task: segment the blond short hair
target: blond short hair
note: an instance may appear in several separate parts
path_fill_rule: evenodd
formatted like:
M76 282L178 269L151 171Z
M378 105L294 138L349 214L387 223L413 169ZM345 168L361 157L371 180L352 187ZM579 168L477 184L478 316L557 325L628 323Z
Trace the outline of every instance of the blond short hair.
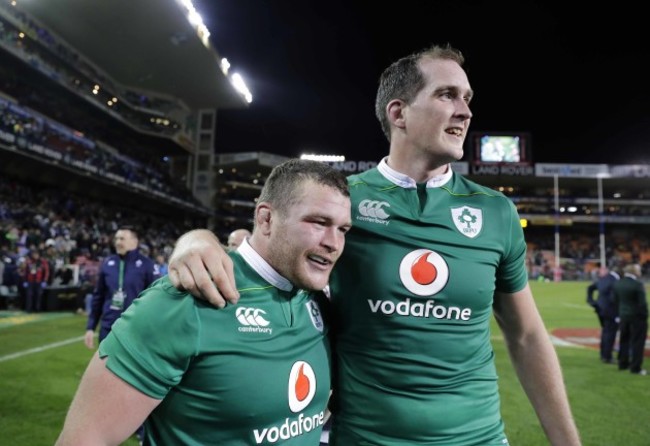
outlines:
M624 267L624 273L630 274L634 275L638 277L641 276L641 268L639 264L629 264Z

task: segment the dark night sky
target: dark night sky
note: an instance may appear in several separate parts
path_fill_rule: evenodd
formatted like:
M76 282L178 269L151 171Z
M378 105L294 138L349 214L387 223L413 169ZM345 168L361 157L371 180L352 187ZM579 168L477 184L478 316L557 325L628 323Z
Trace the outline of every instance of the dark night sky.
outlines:
M261 151L297 157L302 152L341 153L354 160L378 160L387 153L387 143L374 116L374 99L379 73L393 60L433 43L450 43L463 51L467 59L465 67L476 95L472 105L474 117L470 130L491 131L523 131L531 133L533 162L556 162L627 164L650 164L650 22L639 8L626 0L595 7L591 2L580 8L567 2L518 1L498 2L388 0L381 2L285 0L194 0L212 34L213 44L245 78L255 99L247 110L222 111L218 119L217 148L218 152Z

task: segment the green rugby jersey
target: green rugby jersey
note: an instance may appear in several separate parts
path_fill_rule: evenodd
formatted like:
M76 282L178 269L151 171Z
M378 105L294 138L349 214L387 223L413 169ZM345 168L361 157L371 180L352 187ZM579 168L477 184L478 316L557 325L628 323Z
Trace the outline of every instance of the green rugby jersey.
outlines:
M452 172L430 180L425 188L391 169L383 160L377 168L350 177L353 227L347 236L345 251L336 266L331 279L333 318L336 323L335 364L332 446L396 445L507 445L501 417L493 350L490 341L490 324L494 291L515 292L524 288L527 282L525 259L526 248L517 212L511 201L502 194L474 183Z
M166 276L157 281L114 324L111 334L100 345L100 357L108 356L107 367L119 377L145 394L163 400L146 421L147 444L158 445L318 445L330 387L329 351L327 317L322 312L329 303L322 294L293 289L291 284L275 272L247 244L231 255L241 298L238 304L219 309L175 289Z

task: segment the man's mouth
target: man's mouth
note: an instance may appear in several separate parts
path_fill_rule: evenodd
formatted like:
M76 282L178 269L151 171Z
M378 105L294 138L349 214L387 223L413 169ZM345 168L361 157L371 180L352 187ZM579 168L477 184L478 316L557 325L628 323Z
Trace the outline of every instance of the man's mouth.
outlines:
M325 257L319 255L313 254L311 254L307 256L308 259L320 265L325 266L331 265L333 262L329 259Z

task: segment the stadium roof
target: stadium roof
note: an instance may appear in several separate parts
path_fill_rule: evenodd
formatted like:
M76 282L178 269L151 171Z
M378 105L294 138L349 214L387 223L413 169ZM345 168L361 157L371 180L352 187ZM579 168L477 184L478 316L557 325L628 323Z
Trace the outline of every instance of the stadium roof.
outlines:
M26 12L49 31L65 41L114 81L126 88L180 98L190 109L211 108L246 108L247 102L233 87L220 68L220 57L216 50L205 46L188 20L186 12L177 0L108 0L104 1L72 0L17 0L18 8Z

